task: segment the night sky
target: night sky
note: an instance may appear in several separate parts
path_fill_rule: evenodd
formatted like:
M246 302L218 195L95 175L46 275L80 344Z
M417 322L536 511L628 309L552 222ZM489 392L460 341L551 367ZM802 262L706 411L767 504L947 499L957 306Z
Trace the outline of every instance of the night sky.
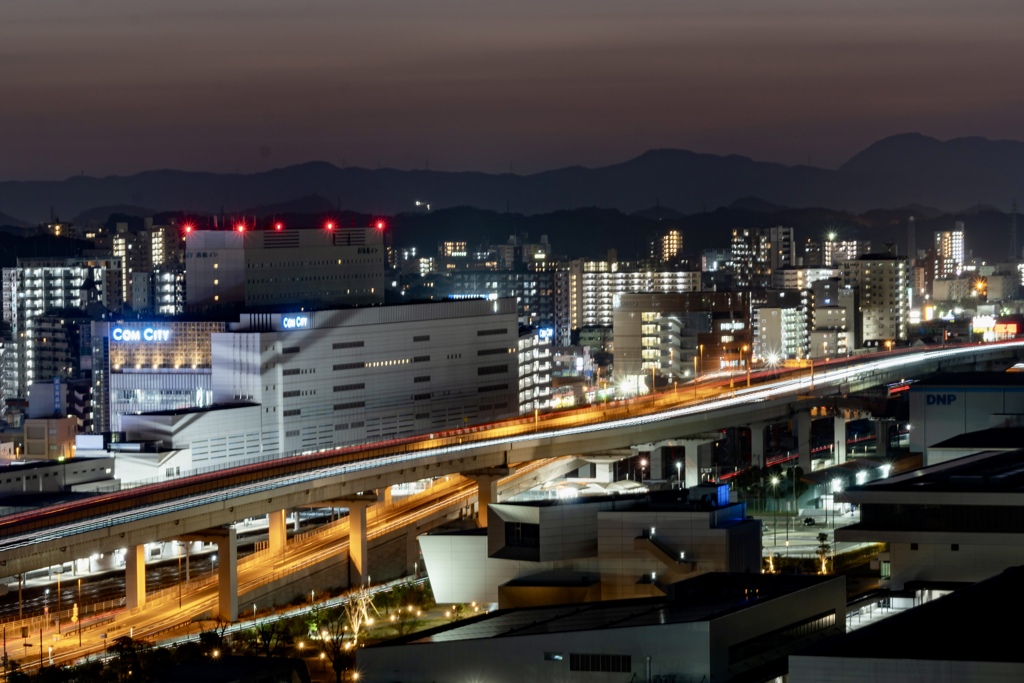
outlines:
M316 159L368 167L531 172L573 164L592 166L623 161L650 148L669 147L746 155L765 160L833 167L878 138L912 130L944 139L963 135L1024 139L1024 38L1024 3L1019 0L365 0L4 0L0 5L0 180L132 173L153 168L249 172Z

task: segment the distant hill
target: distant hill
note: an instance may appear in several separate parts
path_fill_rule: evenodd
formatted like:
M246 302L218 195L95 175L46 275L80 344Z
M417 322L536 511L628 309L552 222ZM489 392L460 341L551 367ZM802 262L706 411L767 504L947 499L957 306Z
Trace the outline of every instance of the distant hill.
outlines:
M153 216L157 212L153 209L145 207L132 205L115 205L111 206L100 206L92 208L77 214L70 221L76 225L84 226L93 223L97 223L101 224L107 221L111 215L122 215L139 217L141 218Z
M0 182L0 206L26 221L43 221L53 211L62 216L77 216L93 207L147 206L154 211L182 211L200 216L252 212L250 206L266 212L325 212L336 206L367 215L392 215L414 210L414 199L429 201L434 209L469 206L500 212L506 210L527 215L591 206L650 216L649 209L659 203L687 216L740 202L736 209L757 208L743 203L756 196L764 213L783 207L830 207L856 213L876 207L934 206L945 212L982 204L1006 209L1014 196L1024 197L1024 142L961 138L943 142L916 133L880 139L835 170L764 162L740 156L724 156L669 149L651 150L629 161L598 168L569 167L528 175L383 169L342 168L320 161L246 175L160 170L122 177L92 178L80 175L63 181ZM300 202L289 209L287 202Z
M21 228L30 227L30 224L15 218L4 213L0 212L0 226L5 226Z

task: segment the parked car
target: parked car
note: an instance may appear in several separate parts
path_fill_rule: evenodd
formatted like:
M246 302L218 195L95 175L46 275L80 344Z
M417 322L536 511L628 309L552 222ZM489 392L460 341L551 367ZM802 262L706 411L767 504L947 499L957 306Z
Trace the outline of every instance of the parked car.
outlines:
M803 520L803 525L808 527L812 527L816 525L816 523L815 518L811 517L808 517Z

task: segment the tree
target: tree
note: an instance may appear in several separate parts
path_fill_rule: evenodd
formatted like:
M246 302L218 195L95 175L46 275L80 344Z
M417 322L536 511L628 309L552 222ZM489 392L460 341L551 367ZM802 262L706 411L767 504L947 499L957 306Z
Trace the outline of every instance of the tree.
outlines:
M136 640L128 636L121 636L113 641L107 648L107 652L112 658L110 665L117 681L143 680L141 653L150 646L143 641Z
M229 623L217 619L211 628L201 631L199 635L199 644L204 656L210 657L214 658L231 654L231 648L225 636Z
M264 621L255 625L253 630L255 637L255 646L262 655L267 658L285 656L290 650L294 641L288 624L285 620Z
M341 683L343 675L354 669L355 658L354 653L361 643L361 638L368 628L374 624L374 615L380 616L374 606L372 597L365 587L361 586L348 594L348 598L342 607L328 608L314 606L311 615L310 625L321 645L322 656L330 661L336 676L336 682Z
M821 574L828 574L828 557L831 550L831 546L828 541L828 534L823 532L822 532L817 535L818 546L817 551L821 566L820 571Z

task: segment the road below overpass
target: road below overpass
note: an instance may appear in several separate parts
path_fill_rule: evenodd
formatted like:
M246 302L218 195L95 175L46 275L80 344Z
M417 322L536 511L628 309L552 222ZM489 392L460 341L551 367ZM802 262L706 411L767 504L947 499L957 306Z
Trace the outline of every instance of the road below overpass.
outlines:
M748 388L741 376L732 388L727 380L589 408L516 419L391 442L334 450L244 466L101 496L0 520L0 565L8 575L101 552L194 534L278 509L294 509L418 479L503 467L515 462L599 452L761 421L785 420L792 416L795 399L858 391L889 382L955 368L1009 367L1024 349L1024 340L977 345L905 350L837 360L798 370L758 373Z
M102 615L86 615L81 632L65 620L62 637L57 637L52 617L6 623L10 633L19 633L22 625L29 627L29 646L25 647L21 639L11 639L7 649L12 658L22 660L24 667L38 665L40 628L45 647L52 645L54 662L68 662L103 651L114 639L126 635L149 639L201 629L200 619L213 611L217 602L217 574L215 570L204 575L198 574L191 582L148 593L145 606L132 610L114 610ZM292 538L284 555L275 555L265 548L238 561L238 591L240 597L251 596L262 588L286 582L289 577L313 568L328 576L335 575L334 584L323 583L321 591L344 583L348 542L348 518L344 517ZM476 496L476 483L469 479L457 476L440 480L427 490L389 505L379 504L370 508L367 520L368 537L371 542L430 519L444 519L461 509L471 506ZM549 460L527 463L499 482L499 490L509 494L529 485L544 468L560 464ZM580 462L571 461L563 464L578 467ZM215 623L211 620L204 624L208 629Z

